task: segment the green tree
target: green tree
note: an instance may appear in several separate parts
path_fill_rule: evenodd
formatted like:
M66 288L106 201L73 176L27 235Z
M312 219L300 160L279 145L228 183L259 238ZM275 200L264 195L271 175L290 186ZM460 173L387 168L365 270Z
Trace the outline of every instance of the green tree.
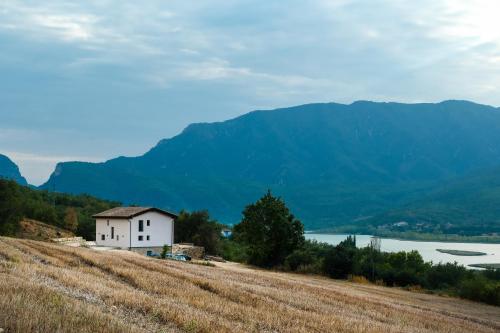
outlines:
M17 184L13 181L0 179L0 235L14 236L19 228L19 221L23 218L22 205L22 195Z
M78 215L76 210L72 207L69 207L65 209L64 226L67 230L69 230L73 232L77 231L78 227Z
M347 278L348 275L353 273L355 265L355 257L357 253L356 242L355 236L348 236L347 239L338 244L336 247L332 248L326 253L323 264L324 264L324 270L326 274L333 278Z
M259 266L266 267L270 267L283 264L286 257L304 244L304 232L302 223L292 215L282 199L274 197L269 190L264 196L255 203L247 206L243 212L243 219L234 229L234 237L247 246L248 258L249 263Z
M214 220L211 220L208 211L197 211L190 213L185 211L181 211L175 223L175 231L174 235L176 243L183 242L193 243L198 246L204 246L206 253L213 254L219 254L221 250L221 234L222 226Z

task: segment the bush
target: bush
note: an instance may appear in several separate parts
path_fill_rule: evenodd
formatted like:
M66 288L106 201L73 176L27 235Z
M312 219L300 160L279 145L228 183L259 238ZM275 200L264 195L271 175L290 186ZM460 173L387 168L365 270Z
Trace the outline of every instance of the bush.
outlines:
M353 275L349 275L348 278L349 281L354 283L365 284L371 284L371 283L367 278L363 276Z
M166 258L168 253L171 253L171 247L167 245L164 245L162 249L162 251L160 256L163 260L164 259Z
M426 287L432 289L446 289L458 285L459 282L463 280L470 275L469 271L463 266L459 265L456 262L452 264L451 263L432 265L427 271L424 283L422 284Z
M484 274L474 274L474 276L461 282L458 288L458 295L464 298L472 300L479 301L494 305L500 305L500 282L490 280L485 277Z
M326 253L323 264L323 271L329 276L333 278L346 279L348 275L353 273L354 269L355 261L355 256L357 251L355 238L349 236L346 240L342 242L338 245L336 247L332 248Z
M242 244L233 240L229 239L222 239L221 244L222 254L223 258L229 261L242 262L247 262L248 259L247 254L247 248Z
M284 263L287 270L296 271L301 267L303 268L311 265L315 262L316 258L312 254L312 253L305 249L298 249L293 252L287 256Z

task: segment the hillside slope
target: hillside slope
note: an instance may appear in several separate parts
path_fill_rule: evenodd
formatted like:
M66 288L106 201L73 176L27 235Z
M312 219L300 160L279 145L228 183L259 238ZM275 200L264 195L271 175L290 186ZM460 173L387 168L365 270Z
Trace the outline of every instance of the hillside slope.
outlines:
M417 200L386 212L366 221L367 223L379 226L384 225L390 225L403 220L408 223L404 230L420 231L436 233L437 232L468 235L480 235L484 233L500 233L500 168L484 170L453 180L430 191Z
M500 328L500 308L456 299L404 291L399 289L349 283L316 277L256 270L229 264L222 267L209 267L186 263L153 259L122 251L104 252L81 248L73 248L39 242L0 237L0 326L8 331L31 332L37 331L50 332L226 332L407 332L498 332Z
M21 185L27 185L27 181L26 180L21 174L17 165L5 155L0 154L0 178L10 179L15 181L19 183Z
M24 219L19 223L20 227L16 235L17 239L18 238L47 241L51 239L58 238L68 238L76 236L70 231L51 225L38 221L30 219Z
M54 226L53 230L49 230L38 225L31 225L35 231L37 228L41 235L57 234L59 228L71 229L79 236L81 236L88 240L95 240L95 221L91 216L97 213L121 205L116 202L107 201L86 195L72 195L61 193L53 193L24 186L22 186L11 180L0 179L0 235L15 236L23 235L23 229L21 223L24 219L33 219ZM73 216L69 226L67 217L68 213ZM28 230L27 237L30 233ZM30 235L34 237L37 235Z
M463 101L448 101L435 104L411 104L356 102L350 105L334 104L313 104L270 111L256 111L234 119L219 123L190 125L178 136L162 141L143 156L128 158L122 157L98 164L74 162L59 164L47 183L43 187L71 193L87 193L128 203L148 204L176 210L208 208L216 218L226 223L238 223L243 207L258 198L269 188L283 197L308 229L348 223L370 216L415 199L432 185L476 170L500 165L500 111L495 108Z

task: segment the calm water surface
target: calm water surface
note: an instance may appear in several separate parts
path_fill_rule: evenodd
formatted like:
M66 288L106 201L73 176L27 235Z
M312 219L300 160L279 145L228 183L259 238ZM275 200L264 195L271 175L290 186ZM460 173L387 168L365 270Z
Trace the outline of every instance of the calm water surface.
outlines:
M425 261L431 261L435 263L441 262L445 263L449 262L452 263L456 261L460 264L465 265L483 263L500 263L500 244L466 243L434 242L420 241L400 240L385 238L381 238L381 250L388 252L406 251L417 250L422 256ZM334 245L338 244L348 236L347 234L323 234L305 233L306 239L316 240ZM436 251L436 249L447 249L473 251L477 251L487 253L487 255L481 256L456 256ZM368 235L356 235L357 247L364 247L368 245L372 236Z

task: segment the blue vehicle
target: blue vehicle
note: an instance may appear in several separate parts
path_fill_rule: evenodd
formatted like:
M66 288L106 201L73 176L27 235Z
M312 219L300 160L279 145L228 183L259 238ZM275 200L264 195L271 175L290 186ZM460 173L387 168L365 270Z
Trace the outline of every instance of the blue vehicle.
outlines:
M190 256L183 254L174 254L168 253L167 255L166 253L166 258L167 258L180 261L191 261L192 258Z

